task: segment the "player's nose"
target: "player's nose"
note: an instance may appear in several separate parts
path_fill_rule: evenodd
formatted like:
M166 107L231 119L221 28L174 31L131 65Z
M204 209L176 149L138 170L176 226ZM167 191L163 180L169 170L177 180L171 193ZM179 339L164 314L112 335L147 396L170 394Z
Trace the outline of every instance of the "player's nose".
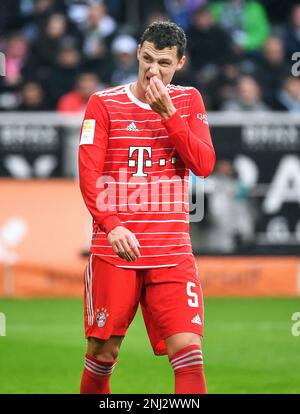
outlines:
M149 71L149 75L152 76L157 76L159 74L158 65L154 64L150 66Z

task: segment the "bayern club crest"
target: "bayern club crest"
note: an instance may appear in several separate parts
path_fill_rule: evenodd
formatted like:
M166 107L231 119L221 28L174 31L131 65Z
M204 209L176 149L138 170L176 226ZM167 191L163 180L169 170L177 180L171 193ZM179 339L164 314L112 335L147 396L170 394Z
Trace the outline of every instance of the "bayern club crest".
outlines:
M100 312L97 314L96 319L96 321L99 328L104 327L108 316L109 316L109 314L105 308L102 308Z

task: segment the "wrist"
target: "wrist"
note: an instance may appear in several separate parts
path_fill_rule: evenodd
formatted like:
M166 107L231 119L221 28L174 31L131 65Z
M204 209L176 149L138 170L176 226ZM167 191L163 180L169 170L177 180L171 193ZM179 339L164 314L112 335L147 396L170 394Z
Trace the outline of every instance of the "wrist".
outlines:
M177 108L173 107L167 110L167 111L162 113L161 116L164 121L168 119L176 113L176 109Z
M105 218L101 223L101 228L104 232L105 230L106 235L113 229L118 226L122 226L122 222L121 221L117 215L113 215Z
M114 235L114 233L116 233L118 228L120 227L124 227L125 226L121 226L117 225L117 226L113 228L107 233L107 237L110 235Z

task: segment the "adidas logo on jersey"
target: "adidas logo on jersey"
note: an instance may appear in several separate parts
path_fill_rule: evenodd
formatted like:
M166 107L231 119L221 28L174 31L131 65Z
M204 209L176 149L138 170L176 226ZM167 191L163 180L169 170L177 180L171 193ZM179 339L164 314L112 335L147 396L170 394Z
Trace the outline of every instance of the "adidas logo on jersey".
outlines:
M191 321L191 323L198 324L198 325L202 325L201 319L198 313Z
M129 131L134 131L132 132L138 131L138 129L135 124L136 123L132 122L127 126L126 130Z

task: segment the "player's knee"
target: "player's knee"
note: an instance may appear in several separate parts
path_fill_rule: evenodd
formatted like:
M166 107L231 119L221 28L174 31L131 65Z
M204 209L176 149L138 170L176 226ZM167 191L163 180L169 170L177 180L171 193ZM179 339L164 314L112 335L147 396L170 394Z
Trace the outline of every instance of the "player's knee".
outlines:
M168 338L166 342L167 346L167 349L169 357L170 357L188 347L193 346L199 347L200 350L201 348L201 336L196 334L190 333L183 333L181 334L176 334L171 337Z
M116 360L119 354L119 349L116 347L114 347L108 350L98 352L95 354L95 358L100 360L110 362Z
M119 354L119 350L118 347L113 347L109 349L103 349L96 347L92 349L91 354L93 357L102 361L105 361L110 362L116 360Z
M108 341L98 340L94 338L90 338L88 344L88 353L95 358L104 361L110 362L118 358L120 348L118 344L112 343L110 343L108 339Z

